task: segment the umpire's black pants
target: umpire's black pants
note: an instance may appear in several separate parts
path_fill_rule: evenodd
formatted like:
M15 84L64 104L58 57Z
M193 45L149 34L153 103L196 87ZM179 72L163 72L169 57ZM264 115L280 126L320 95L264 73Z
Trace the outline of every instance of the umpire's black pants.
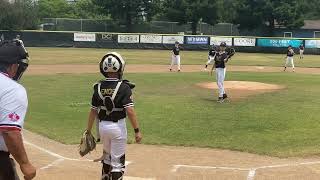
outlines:
M0 180L18 180L19 178L16 173L15 165L13 159L10 158L10 154L8 152L0 151Z

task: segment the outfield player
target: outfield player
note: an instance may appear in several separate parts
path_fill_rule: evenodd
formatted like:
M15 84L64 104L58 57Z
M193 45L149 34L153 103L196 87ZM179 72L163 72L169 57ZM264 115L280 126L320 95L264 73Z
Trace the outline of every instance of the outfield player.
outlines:
M0 180L16 180L20 178L16 175L15 162L10 157L10 153L19 165L25 180L30 180L34 178L36 174L36 169L30 162L26 153L23 142L22 133L23 126L28 104L27 94L25 88L17 82L22 76L28 65L28 60L27 53L22 45L19 41L4 41L0 43Z
M124 71L125 62L119 53L111 52L104 56L100 63L100 72L107 78L100 81L94 85L94 92L92 98L92 107L89 116L87 130L91 132L93 124L96 118L100 120L99 129L101 140L103 144L103 157L102 180L122 180L125 167L125 155L127 140L127 131L125 119L128 116L135 133L135 138L138 143L141 141L142 137L134 108L134 104L132 98L132 92L128 81L122 80L122 76Z
M176 65L177 65L177 69L179 73L181 71L180 60L180 51L179 42L175 42L175 45L173 49L172 50L172 56L171 60L170 71L172 71L173 66Z
M219 92L218 99L218 101L216 102L223 103L228 97L224 88L224 83L226 72L226 64L230 58L234 55L235 52L233 48L230 49L230 52L226 52L226 50L227 46L225 42L222 42L219 47L219 51L217 52L216 52L214 60L215 62L214 66L216 74L216 80Z
M215 57L216 53L216 48L214 44L213 44L209 50L208 56L208 60L206 64L205 65L205 66L204 70L207 71L207 68L209 64L211 64Z
M292 67L292 71L295 72L295 69L293 56L295 55L294 50L293 50L291 45L288 46L288 47L286 59L284 70L285 72L289 63Z
M302 43L299 47L300 57L300 59L303 59L304 57L304 51L305 49Z

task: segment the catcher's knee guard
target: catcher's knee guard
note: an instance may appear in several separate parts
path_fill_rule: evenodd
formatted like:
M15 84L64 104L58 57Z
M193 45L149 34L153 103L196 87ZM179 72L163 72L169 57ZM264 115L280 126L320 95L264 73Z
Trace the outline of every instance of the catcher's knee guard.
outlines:
M124 172L112 172L111 175L111 180L123 180L123 176Z

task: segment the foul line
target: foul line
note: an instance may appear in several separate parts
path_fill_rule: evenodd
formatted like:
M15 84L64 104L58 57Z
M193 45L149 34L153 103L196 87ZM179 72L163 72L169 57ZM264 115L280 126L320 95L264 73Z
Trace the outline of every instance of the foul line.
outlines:
M203 169L214 169L227 170L244 171L248 171L247 179L245 180L254 180L257 171L263 169L269 169L276 168L289 167L296 166L311 165L320 164L320 161L311 161L309 162L295 163L287 164L283 164L266 166L262 166L254 168L246 168L228 167L223 167L207 166L203 166L185 165L174 165L174 166L171 171L172 172L177 172L179 168L184 168Z

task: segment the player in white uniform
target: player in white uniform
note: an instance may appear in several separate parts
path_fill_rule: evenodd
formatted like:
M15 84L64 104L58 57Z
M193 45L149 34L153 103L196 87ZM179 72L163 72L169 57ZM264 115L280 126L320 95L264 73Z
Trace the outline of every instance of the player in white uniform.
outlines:
M285 66L284 68L284 70L285 72L289 63L292 67L292 71L295 72L295 69L293 56L295 55L294 50L293 50L291 45L289 46L288 47Z
M305 49L302 43L299 47L300 59L303 59L304 57L304 49Z
M172 71L173 66L176 65L177 65L178 72L182 71L181 70L180 53L179 42L175 42L175 45L173 49L172 50L172 56L171 60L170 71Z
M23 126L28 104L28 101L26 91L23 86L16 82L20 79L23 73L27 69L28 61L27 53L24 49L19 41L5 41L0 43L0 180L15 180L19 179L16 173L14 162L10 157L10 153L18 163L25 179L30 180L34 178L36 174L36 170L30 162L27 156L23 143L22 132Z
M91 104L92 106L89 116L87 130L91 131L94 122L96 118L100 120L99 129L101 140L103 144L103 157L102 180L122 180L125 167L125 155L127 140L127 131L125 119L128 116L134 130L136 142L140 142L142 138L134 108L133 109L134 104L132 98L132 93L130 84L127 80L122 80L122 76L124 71L125 62L119 53L111 52L104 56L100 63L100 72L107 78L100 81L94 85L94 91Z

